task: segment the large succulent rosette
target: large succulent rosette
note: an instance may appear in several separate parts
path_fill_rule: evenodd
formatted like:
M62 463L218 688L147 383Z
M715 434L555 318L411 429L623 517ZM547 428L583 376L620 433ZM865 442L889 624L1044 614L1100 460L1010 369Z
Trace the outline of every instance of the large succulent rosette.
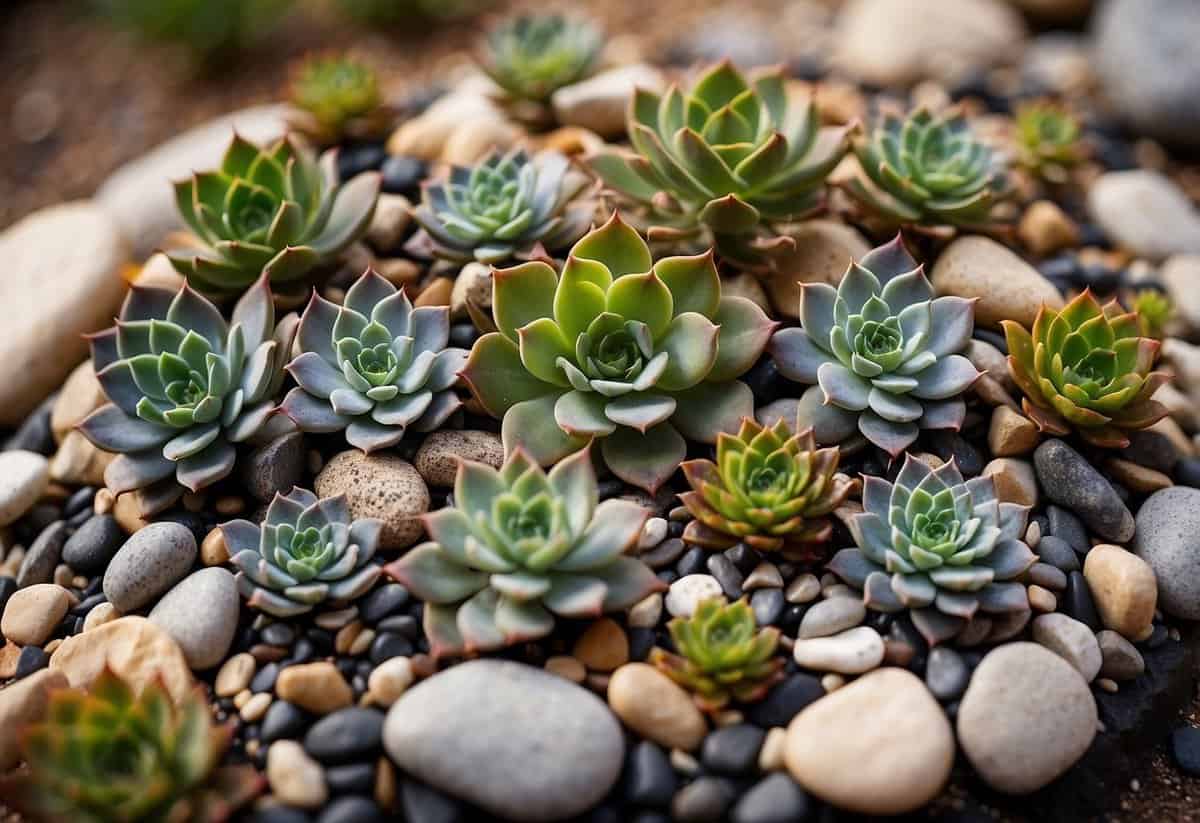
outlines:
M1027 618L1030 607L1024 585L1014 581L1037 560L1023 540L1029 507L997 500L992 477L963 478L954 461L932 468L909 454L893 484L875 476L864 476L863 512L852 517L849 527L859 548L839 551L828 568L850 585L863 590L866 606L885 613L911 609L914 624L932 645L956 635L977 614L999 621L1003 617Z
M791 380L819 386L831 414L856 417L858 429L870 441L894 457L914 442L922 429L959 429L965 414L965 404L960 396L980 375L962 353L973 331L973 300L949 296L936 298L931 284L898 238L870 253L858 264L851 264L837 289L823 283L801 283L801 327L782 329L773 336L769 347L782 374Z
M431 541L416 547L384 569L424 601L424 628L434 656L481 652L547 636L554 628L555 617L592 618L606 612L626 609L664 585L642 561L624 555L637 541L649 512L628 500L612 499L597 504L598 491L589 451L585 449L559 462L548 474L522 451L512 452L499 471L479 462L463 461L457 470L453 505L422 517Z
M597 438L609 469L631 484L654 491L675 471L686 452L685 437L712 444L720 431L735 431L742 418L753 415L753 396L748 386L737 380L758 358L774 326L757 305L742 297L724 297L711 255L666 258L655 263L644 240L615 215L602 227L591 232L575 245L560 275L546 262L536 261L494 273L493 311L499 330L477 340L463 374L485 409L501 418L505 449L523 448L546 466Z
M1167 409L1152 396L1169 377L1164 372L1151 372L1161 343L1142 335L1137 313L1125 311L1115 299L1103 306L1086 290L1057 312L1043 306L1035 318L1032 334L1014 321L1002 321L1009 349L1009 372L1024 394L1023 409L1042 431L1063 436L1074 430L1086 441L1105 448L1123 448L1129 445L1128 431L1148 427L1167 415Z
M771 225L800 218L820 206L825 179L848 150L848 128L823 128L813 100L793 100L780 70L764 72L748 80L728 60L709 67L686 92L673 85L662 95L643 89L635 91L627 124L633 152L605 151L589 159L590 165L608 187L640 206L651 240L695 241L706 247L714 243L720 253L746 267L769 267L773 251L794 247L794 240L775 231Z
M142 512L149 515L173 503L186 488L195 491L219 481L233 470L236 454L234 444L249 440L262 430L273 411L284 380L283 365L288 357L299 321L290 313L277 324L267 274L238 300L228 324L216 307L186 284L176 293L156 288L134 287L127 296L115 326L91 337L92 358L99 382L110 402L89 415L78 428L97 447L118 454L105 471L106 486L116 494L143 489Z
M452 388L468 356L465 349L449 347L449 309L445 307L413 307L406 294L370 269L349 288L341 307L315 294L303 314L297 335L300 353L286 368L299 385L289 392L280 408L305 432L345 432L347 442L367 453L399 443L409 429L432 432L462 405Z

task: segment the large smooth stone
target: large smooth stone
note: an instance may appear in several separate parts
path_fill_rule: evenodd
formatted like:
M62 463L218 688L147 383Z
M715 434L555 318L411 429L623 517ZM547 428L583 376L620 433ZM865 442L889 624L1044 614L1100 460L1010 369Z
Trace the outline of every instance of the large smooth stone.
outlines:
M1146 499L1137 514L1133 551L1153 568L1158 586L1158 605L1169 614L1189 620L1200 620L1200 490L1178 486L1156 492Z
M796 240L795 249L781 257L775 270L764 279L772 304L781 316L798 320L801 291L800 283L826 283L836 286L852 262L859 260L870 251L870 245L855 228L830 220L812 220L801 223L787 232Z
M979 299L975 306L975 321L977 325L998 327L1000 320L1010 319L1030 328L1042 304L1057 310L1064 306L1063 298L1056 288L1034 268L1010 249L989 238L971 235L958 238L942 252L932 270L931 279L938 294Z
M115 554L109 563L103 578L103 590L109 601L122 613L129 613L149 604L183 578L194 563L198 552L196 540L192 532L181 524L165 521L150 524L134 533Z
M334 455L314 480L314 491L322 498L345 494L353 518L375 517L383 521L379 547L386 550L406 548L416 542L423 533L423 527L417 518L428 511L430 503L429 491L423 479L410 463L392 454L364 454L355 448Z
M232 643L238 622L240 601L234 576L226 568L210 567L194 572L167 592L150 612L149 620L167 632L179 645L191 667L198 670L210 668L222 662Z
M904 669L887 667L871 672L810 705L796 716L788 726L784 757L789 773L807 790L838 807L863 814L888 815L913 811L936 797L949 777L955 754L954 735L942 709L919 678Z
M62 672L74 688L87 688L103 670L106 665L139 691L155 677L161 677L169 694L177 701L187 694L194 682L184 654L171 636L146 619L138 616L126 616L65 639L50 658L50 669Z
M4 275L0 279L0 305L4 310L5 322L0 325L0 426L16 426L51 392L59 387L74 367L88 355L88 344L83 335L109 326L120 305L126 286L118 271L127 258L127 249L116 223L92 201L76 201L36 211L0 233L0 260L4 260Z
M455 666L410 688L389 710L382 735L386 751L402 769L446 793L467 800L492 813L514 820L545 821L569 818L596 806L616 782L624 759L624 740L619 724L600 698L563 678L511 661L477 660Z
M18 520L33 506L46 488L49 480L49 469L47 459L39 453L22 450L0 451L0 526L5 526Z
M146 257L161 245L167 233L183 226L175 205L172 181L190 178L193 172L213 169L217 167L235 132L253 143L266 144L287 133L287 105L269 104L236 111L199 125L174 137L112 173L97 190L95 200L113 217L132 246L136 258Z
M1180 187L1158 171L1131 170L1105 173L1093 183L1088 193L1088 208L1093 218L1118 245L1142 257L1159 260L1175 254L1200 254L1200 214Z
M1117 543L1128 542L1134 535L1134 518L1111 484L1084 458L1062 440L1052 439L1041 444L1034 452L1034 466L1041 489L1050 502L1057 504L1078 516L1090 530L1104 538Z
M971 763L983 779L996 790L1012 794L1027 794L1043 787L1065 772L1085 753L1097 732L1097 705L1083 677L1067 660L1035 643L1019 642L1001 646L987 654L975 671L960 704L957 719L958 740Z

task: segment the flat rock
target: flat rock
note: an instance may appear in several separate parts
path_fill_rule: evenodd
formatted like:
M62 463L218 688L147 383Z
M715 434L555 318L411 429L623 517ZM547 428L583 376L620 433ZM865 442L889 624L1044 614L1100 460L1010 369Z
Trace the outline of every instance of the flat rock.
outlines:
M479 660L459 664L409 689L389 710L383 732L384 747L400 768L453 797L462 798L494 814L516 820L543 821L558 820L580 814L600 802L617 780L624 757L624 739L619 725L601 700L586 690L538 669L509 661Z
M1138 512L1136 533L1132 547L1135 553L1150 565L1157 580L1159 607L1172 615L1190 620L1200 619L1200 490L1184 487L1174 487L1156 492L1145 500Z
M1139 256L1159 260L1177 254L1200 254L1200 215L1184 192L1173 182L1159 172L1147 170L1108 172L1094 182L1088 192L1088 209L1092 217L1117 244Z
M814 604L804 615L797 634L798 639L807 639L834 635L859 625L866 616L866 610L860 598L852 597L833 597Z
M1085 557L1083 573L1100 617L1104 625L1132 641L1139 642L1149 637L1156 608L1158 587L1157 577L1152 567L1142 558L1118 546L1102 544L1092 548Z
M183 525L171 522L158 522L150 524L133 534L115 554L104 573L103 590L109 601L121 612L129 613L149 604L183 578L194 562L198 552L196 539L191 531Z
M254 143L265 144L287 133L288 106L272 104L252 107L233 112L199 125L174 137L113 172L98 189L95 196L96 202L110 214L132 246L134 256L142 259L159 247L167 233L183 226L175 206L172 181L187 178L194 172L217 168L235 130L242 137Z
M794 645L793 656L797 664L809 669L844 674L859 674L878 667L883 659L885 651L883 640L875 629L868 626L860 626L826 637L797 640Z
M334 456L316 477L314 484L315 492L322 498L345 493L353 518L375 517L384 522L380 538L380 548L388 550L406 548L416 542L424 532L418 517L429 510L430 496L424 480L411 464L395 455L387 454L366 455L356 449L342 452Z
M953 80L976 70L1011 61L1018 55L1023 45L1025 28L1018 12L999 0L958 0L950 4L937 0L852 0L842 7L835 25L835 61L840 68L858 79L883 86L903 86L925 79Z
M70 598L66 589L53 583L39 583L20 589L9 597L0 620L0 635L19 646L42 646L70 608Z
M503 463L504 449L499 435L487 431L445 429L433 432L425 438L413 459L413 466L429 486L447 488L453 486L459 460L469 460L483 463L498 469Z
M64 688L69 684L61 672L43 669L28 676L0 690L0 728L7 730L0 737L0 773L12 769L20 760L19 736L15 731L23 725L39 721L45 716L49 694L52 689Z
M808 791L837 806L862 814L889 815L916 810L938 795L950 775L955 753L954 735L943 711L919 678L908 671L890 667L871 672L803 709L788 725L784 760L790 775Z
M240 601L234 576L225 568L209 567L195 572L185 578L166 593L150 612L148 619L168 633L178 644L190 666L197 670L210 668L222 662L232 643L238 622Z
M958 710L957 723L959 742L976 771L993 788L1004 793L1025 794L1041 788L1069 769L1086 751L1097 731L1097 707L1086 681L1070 663L1036 643L1018 642L1001 646L988 653L976 669Z
M699 746L708 728L703 716L687 692L652 666L644 663L628 663L615 671L611 676L607 694L609 705L622 722L640 735L665 747L690 751Z
M1093 531L1102 537L1117 543L1128 542L1134 535L1134 517L1108 481L1077 452L1062 440L1052 439L1041 444L1034 452L1034 465L1039 483L1044 494L1050 501L1074 513Z
M1032 266L1004 245L983 236L971 235L957 238L942 252L932 270L931 279L938 294L979 299L975 306L975 323L982 326L997 327L1002 319L1011 319L1030 328L1042 304L1056 310L1064 307L1064 301L1057 289Z
M96 204L86 201L75 201L35 212L0 233L0 258L5 261L5 274L0 280L0 306L4 307L6 321L0 329L0 426L16 426L86 358L89 346L83 335L109 326L120 305L126 286L118 271L128 254L116 223ZM173 214L173 203L166 206Z
M45 489L49 481L48 462L44 456L33 452L21 450L0 451L0 527L14 522L21 517L34 505Z
M155 676L161 676L169 694L178 702L194 684L190 668L179 646L166 632L140 616L127 616L109 622L64 640L51 657L49 669L62 672L73 687L88 688L106 665L140 691Z

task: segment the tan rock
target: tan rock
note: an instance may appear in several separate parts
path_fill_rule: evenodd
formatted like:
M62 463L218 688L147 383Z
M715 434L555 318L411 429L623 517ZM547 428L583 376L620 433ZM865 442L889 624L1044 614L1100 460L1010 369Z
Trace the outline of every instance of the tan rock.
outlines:
M1092 548L1086 555L1083 572L1104 625L1136 643L1147 638L1152 631L1152 622L1157 602L1157 585L1155 573L1148 563L1140 557L1118 546L1103 544Z
M414 306L420 307L425 306L448 306L453 288L453 281L446 277L439 276L424 284L414 301Z
M397 248L402 240L411 222L412 203L404 195L385 193L381 193L378 198L375 211L365 236L368 243L376 250L385 253Z
M1033 465L1027 461L1014 458L996 458L988 463L983 469L982 476L992 476L998 499L1004 502L1011 502L1034 507L1038 500L1038 487Z
M63 673L73 687L87 688L107 665L139 690L154 677L161 677L169 694L178 701L192 688L194 680L181 650L170 636L143 617L128 616L106 623L84 633L67 638L51 657L50 668Z
M230 557L229 549L221 529L215 527L205 537L200 546L200 555L202 563L207 566L219 566L229 561Z
M88 631L106 623L110 622L120 617L112 603L104 602L98 604L90 610L84 620L83 631Z
M1040 200L1031 204L1024 213L1018 226L1017 233L1023 244L1035 255L1043 257L1060 250L1077 246L1080 238L1080 230L1076 223L1056 204L1048 200Z
M12 642L8 642L2 647L0 647L0 680L7 680L15 676L21 650L21 647Z
M290 806L306 809L315 809L324 805L329 797L323 768L307 754L301 744L293 740L278 740L271 744L267 752L266 776L272 792L278 800Z
M134 491L121 494L117 496L112 512L113 517L127 533L132 534L147 526L150 522L141 516L142 506L140 492Z
M104 473L110 463L115 459L116 455L97 448L78 431L68 431L50 462L49 470L51 479L62 484L104 486Z
M7 601L0 623L0 632L6 639L19 645L41 646L50 636L54 629L63 618L70 606L70 598L66 589L50 582L28 586L15 592Z
M37 722L45 716L50 692L55 689L65 688L68 684L66 679L60 672L42 669L0 690L0 729L6 730L0 736L0 772L4 772L16 766L20 759L19 730L26 724Z
M463 266L454 280L449 302L452 318L459 319L468 317L468 303L485 312L490 311L492 304L492 267L476 262L470 262Z
M663 74L656 68L647 64L632 64L607 70L581 81L554 91L550 101L556 120L562 125L580 127L605 137L624 136L628 110L635 88L657 90L664 85Z
M687 692L653 667L644 663L628 663L615 671L610 679L607 696L610 707L623 723L642 736L666 747L692 751L699 745L707 732L707 723Z
M604 617L592 622L575 643L572 654L590 670L601 672L612 672L629 661L629 640L621 626L611 618Z
M52 407L51 416L51 429L56 442L61 443L71 429L93 411L108 401L95 375L91 360L88 359L78 365L66 379Z
M1113 458L1105 461L1105 468L1111 474L1112 478L1132 490L1144 494L1148 494L1175 485L1170 476L1162 472L1139 464L1132 461L1118 458Z
M986 237L972 235L958 238L942 252L932 270L932 283L939 294L979 299L975 306L975 322L980 326L998 327L1000 319L1010 319L1030 328L1042 303L1053 309L1061 309L1065 303L1056 288L1035 269L1007 247Z
M334 664L327 661L288 666L281 671L277 679L275 690L278 697L315 714L323 715L351 705L353 701L353 692Z
M871 672L805 708L789 723L784 756L789 773L808 791L841 808L864 814L887 815L913 811L936 797L948 779L954 759L955 740L944 712L920 679L906 670L888 667Z
M420 115L405 122L390 137L386 147L390 154L412 155L427 160L443 159L443 150L453 134L465 124L474 125L484 121L503 119L503 114L491 100L482 94L471 92L461 92L442 96Z
M779 314L790 319L799 319L800 282L820 282L837 285L852 262L861 258L872 248L857 230L840 222L825 220L812 220L800 224L788 232L796 241L796 249L780 262L777 270L766 279L765 284L772 303Z
M366 455L353 448L335 455L315 478L315 491L321 498L345 493L353 518L376 517L384 522L379 546L387 551L411 546L422 535L422 527L417 517L428 511L431 502L425 482L411 464L392 454L378 454Z
M1011 457L1031 453L1040 441L1040 433L1035 423L1007 406L998 406L993 410L988 433L988 445L995 457Z
M476 430L459 430L446 429L432 432L422 443L413 459L413 466L429 486L448 488L453 486L460 459L481 462L498 469L504 461L504 449L500 437L495 433Z
M368 680L368 691L375 702L384 707L388 707L403 695L415 680L411 659L407 657L393 657L380 664L372 671Z
M185 279L174 267L164 253L155 253L148 258L132 281L133 285L159 288L172 291L177 291L184 285ZM186 241L181 240L180 245L191 245L198 244L198 238L186 232L174 233L186 236Z

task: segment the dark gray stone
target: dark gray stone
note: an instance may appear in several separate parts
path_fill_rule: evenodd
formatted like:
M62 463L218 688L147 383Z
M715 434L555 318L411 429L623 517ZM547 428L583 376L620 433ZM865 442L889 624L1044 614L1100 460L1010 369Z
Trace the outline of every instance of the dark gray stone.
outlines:
M793 823L804 820L808 816L810 803L802 788L785 772L776 772L762 779L745 792L735 805L730 816L732 823Z
M1043 561L1065 572L1077 571L1081 568L1078 557L1068 542L1053 535L1045 535L1039 541L1034 551Z
M103 572L126 538L125 532L112 516L106 514L93 516L71 535L63 547L63 561L82 574L97 574Z
M1075 512L1091 530L1108 540L1118 543L1128 542L1133 536L1134 530L1133 516L1110 483L1077 452L1061 440L1051 439L1041 444L1034 452L1034 463L1040 487L1050 501Z
M31 585L51 582L56 568L61 560L63 546L67 538L65 521L56 521L43 528L30 546L21 564L17 577L18 587L23 588Z
M1069 511L1058 506L1048 505L1046 509L1046 514L1049 524L1049 534L1064 541L1078 554L1086 554L1090 547L1086 528L1081 520Z
M240 477L246 490L259 501L269 503L277 493L285 494L302 479L305 466L304 441L303 433L293 432L281 436L258 448L240 463Z

